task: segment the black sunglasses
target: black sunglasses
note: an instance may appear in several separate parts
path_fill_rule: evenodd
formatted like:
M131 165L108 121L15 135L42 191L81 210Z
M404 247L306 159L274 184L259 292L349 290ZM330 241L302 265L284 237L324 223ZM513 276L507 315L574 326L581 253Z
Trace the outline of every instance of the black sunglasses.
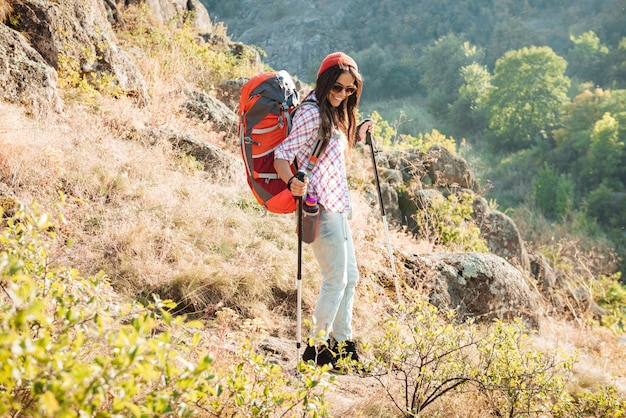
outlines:
M347 95L351 95L356 92L356 88L352 86L349 86L345 87L340 84L336 84L331 87L332 92L339 94L343 91L345 91Z

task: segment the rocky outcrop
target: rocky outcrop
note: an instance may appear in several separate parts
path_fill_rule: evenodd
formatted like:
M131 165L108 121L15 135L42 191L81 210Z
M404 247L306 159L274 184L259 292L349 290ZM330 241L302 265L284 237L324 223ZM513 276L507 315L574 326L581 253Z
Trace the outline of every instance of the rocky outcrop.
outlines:
M23 105L30 113L38 116L62 111L63 104L57 88L57 73L44 59L38 52L29 45L27 39L21 34L0 23L0 90L2 100Z
M418 273L419 282L412 285L424 288L429 296L430 302L442 309L456 309L461 318L471 317L481 321L488 321L495 318L509 320L518 317L522 318L531 326L538 326L540 316L540 297L536 290L530 288L519 270L498 255L479 253L434 253L410 256L405 262L407 266Z
M183 102L183 106L187 111L188 116L198 119L204 122L212 122L218 131L224 132L227 135L236 135L238 119L236 114L222 102L213 96L203 92L191 92L187 101Z
M120 47L109 22L106 18L107 14L101 0L68 0L61 2L43 2L35 0L19 0L14 2L10 20L12 28L26 35L31 46L38 51L48 64L58 70L62 68L68 77L73 76L89 81L96 89L109 82L116 84L123 93L137 97L139 103L145 104L148 100L148 96L142 75Z
M199 0L125 0L125 5L146 3L156 24L167 24L172 20L178 18L182 22L191 19L194 27L200 31L212 32L212 25L208 11L206 9ZM107 8L113 13L116 7L114 0L104 0ZM121 21L118 17L117 22Z
M307 81L313 81L320 62L331 51L344 49L347 41L332 35L332 31L326 31L322 28L341 26L347 13L356 13L349 2L315 2L300 0L290 1L288 6L282 5L269 7L255 0L245 0L240 2L235 15L228 19L229 32L233 34L235 40L259 47L268 53L264 60L276 70L286 70L291 74Z
M184 154L192 156L203 165L204 171L208 173L211 179L216 182L244 186L245 180L245 171L242 160L237 158L213 145L189 135L171 131L151 128L142 133L149 139L148 143L155 143L163 139L168 141L172 144L173 148Z
M521 235L513 220L505 214L497 210L491 210L488 205L487 201L481 196L476 195L473 204L473 217L481 232L481 237L485 240L490 251L504 258L515 266L521 267L523 271L530 271L530 261Z
M432 202L442 197L446 198L451 194L463 195L468 194L473 197L472 210L472 220L477 226L490 251L525 271L529 271L530 263L522 238L512 219L500 211L490 209L485 199L479 195L479 188L474 179L473 173L466 161L442 147L434 146L425 153L417 150L399 151L378 158L379 169L381 173L381 188L386 211L394 222L405 226L416 235L429 233L429 231L421 231L415 219L416 211L429 209ZM369 200L375 205L373 197Z

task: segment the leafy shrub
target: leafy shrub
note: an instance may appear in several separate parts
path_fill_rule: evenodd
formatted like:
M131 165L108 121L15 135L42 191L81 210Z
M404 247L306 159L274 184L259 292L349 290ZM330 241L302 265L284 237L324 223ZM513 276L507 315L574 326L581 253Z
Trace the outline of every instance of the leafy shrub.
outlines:
M118 36L126 42L130 43L144 52L146 60L139 60L141 72L155 78L154 82L158 80L183 81L188 82L201 89L209 90L227 80L251 75L254 70L250 65L240 65L251 60L252 50L244 49L239 57L228 48L213 45L209 42L201 42L196 31L193 26L190 19L185 20L182 15L161 26L155 26L150 21L150 12L146 4L139 7L128 7L125 12L125 27L118 32Z
M459 196L452 194L446 198L441 195L437 195L428 201L427 207L416 212L416 221L420 229L420 234L437 244L463 251L488 252L487 244L480 236L480 229L472 219L473 210L472 205L473 197L469 194L463 194Z
M561 361L557 350L542 351L530 349L527 345L529 333L521 321L517 320L512 323L506 323L496 320L490 328L486 336L479 344L479 369L484 370L479 379L479 387L485 398L493 416L507 417L528 416L544 416L550 413L552 409L559 409L566 398L567 393L565 389L566 378L572 363L571 357Z
M471 392L481 397L490 416L512 417L523 416L543 416L572 407L565 389L565 383L572 359L560 360L556 349L545 352L531 349L526 344L529 332L520 320L509 323L496 320L483 331L473 322L460 323L455 311L440 312L433 306L415 296L407 299L406 305L398 307L383 324L384 334L372 343L372 352L375 359L367 367L379 383L384 387L394 406L406 417L415 417L439 399Z
M575 396L562 410L558 410L553 414L555 418L578 417L604 417L609 418L622 417L626 415L626 401L621 398L615 386L602 387L598 392L583 391Z
M535 203L544 215L551 219L566 215L573 208L574 190L574 186L573 182L569 176L557 173L550 165L544 164L537 176L533 181L533 195Z
M626 329L626 286L620 283L621 274L617 273L612 276L601 276L600 279L594 281L592 290L594 295L594 299L605 312L601 317L601 321L603 325L611 329L618 334L622 334Z
M169 312L175 307L172 302L159 300L145 307L133 302L120 303L103 274L83 278L76 269L52 266L50 255L56 244L56 227L47 215L40 215L35 205L34 209L22 208L11 217L6 216L0 242L0 416L23 414L34 417L108 416L192 416L203 410L213 416L223 415L264 417L292 413L311 416L327 416L327 408L322 397L329 383L324 372L300 363L298 378L288 378L279 367L254 351L254 345L245 339L240 342L241 349L225 371L218 369L202 344L202 334L198 332L199 322L186 322L183 316L174 317Z
M414 297L396 309L383 325L384 334L372 343L372 353L375 359L368 366L374 377L385 389L394 406L406 417L416 416L439 398L474 379L477 373L470 359L472 353L468 348L476 344L477 336L477 329L473 324L453 325L457 315L451 309L443 314L445 323L441 320L438 310L427 302Z

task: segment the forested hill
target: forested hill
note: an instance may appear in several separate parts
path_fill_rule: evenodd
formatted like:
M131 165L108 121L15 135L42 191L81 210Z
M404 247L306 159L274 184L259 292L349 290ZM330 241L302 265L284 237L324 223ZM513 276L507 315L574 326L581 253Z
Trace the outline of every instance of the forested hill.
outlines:
M570 36L577 36L592 30L608 47L615 47L626 34L626 1L622 0L489 0L420 0L384 0L373 2L366 0L278 0L263 2L252 0L201 0L210 12L214 20L223 21L232 39L259 46L267 53L266 62L274 68L286 69L303 78L314 73L315 66L327 51L339 49L352 53L364 53L372 49L381 48L386 52L379 62L364 63L363 74L373 81L382 75L378 68L392 60L396 65L410 65L421 53L422 49L440 38L450 34L459 35L472 44L484 50L484 64L491 68L497 59L507 51L533 45L551 47L557 54L564 55L571 46Z

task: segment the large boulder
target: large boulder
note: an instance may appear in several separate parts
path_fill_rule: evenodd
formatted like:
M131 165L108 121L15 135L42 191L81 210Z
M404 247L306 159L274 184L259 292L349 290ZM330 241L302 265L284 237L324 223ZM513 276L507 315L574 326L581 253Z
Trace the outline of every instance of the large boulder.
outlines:
M111 83L120 89L122 93L136 97L141 104L147 104L148 96L143 77L133 63L119 46L116 36L107 17L105 8L101 0L67 0L60 2L44 2L37 0L16 0L9 20L13 29L25 34L32 47L40 53L48 64L57 70L63 69L69 78L72 74L88 81L96 88Z
M149 143L156 143L163 139L169 141L172 145L174 149L182 153L193 157L203 164L204 171L207 172L213 181L227 184L238 185L243 187L245 183L245 171L242 159L237 158L230 153L222 150L215 146L191 135L168 130L164 130L153 128L149 128L142 134L149 138Z
M443 147L437 146L433 146L428 151L426 158L430 163L428 165L428 172L432 183L437 187L448 187L463 188L477 190L477 187L471 171L466 161Z
M50 67L39 53L29 45L27 39L21 34L0 23L0 89L1 99L10 102L23 105L28 112L37 116L55 112L62 112L63 104L57 88L57 74L54 68Z
M182 105L186 109L188 117L196 118L204 122L212 122L219 131L223 132L227 135L236 135L238 121L237 114L221 101L211 95L201 91L190 92L187 99Z
M538 292L529 286L519 270L497 255L485 253L433 253L410 256L405 263L418 273L415 277L420 278L412 285L425 287L431 303L441 308L448 308L457 310L460 316L465 318L470 317L482 321L487 321L496 318L506 320L520 317L531 326L537 326L540 318L540 298Z
M526 250L524 242L520 233L513 220L505 214L497 210L490 209L487 202L483 197L476 195L473 204L473 216L481 231L481 237L485 240L490 251L495 254L504 258L512 264L519 267L524 271L530 271L530 260Z

